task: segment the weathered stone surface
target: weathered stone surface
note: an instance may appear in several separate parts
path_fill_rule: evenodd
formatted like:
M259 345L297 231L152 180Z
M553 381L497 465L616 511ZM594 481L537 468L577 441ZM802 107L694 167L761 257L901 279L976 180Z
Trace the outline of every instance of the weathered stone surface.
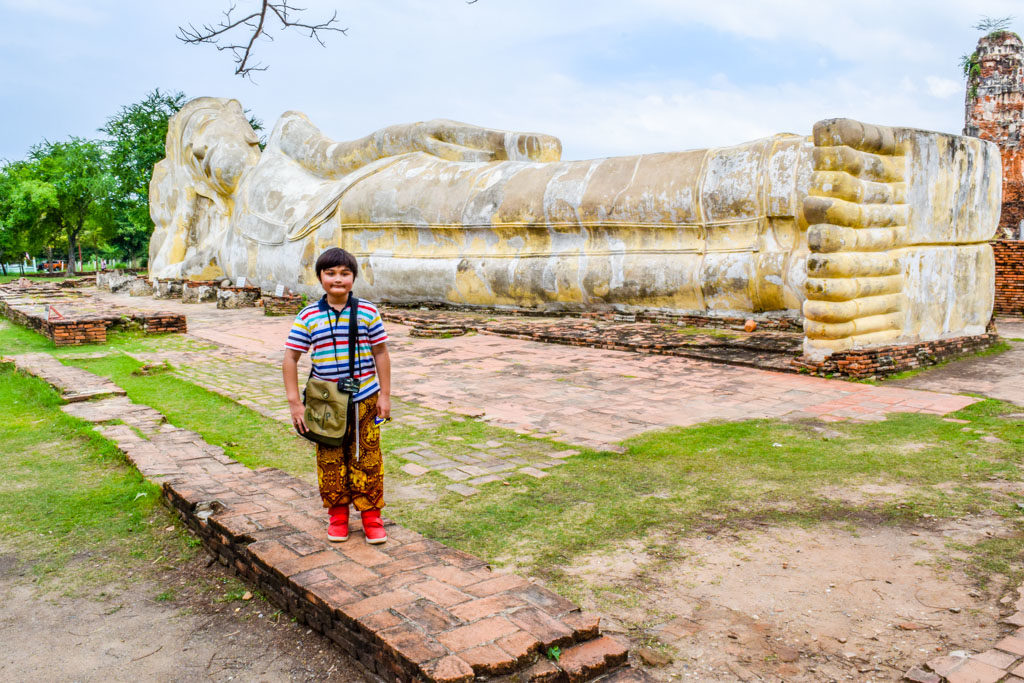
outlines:
M155 229L150 248L151 272L161 277L246 277L248 283L271 290L280 284L310 296L320 296L312 265L322 247L336 244L351 250L362 263L361 293L381 302L431 300L470 305L558 310L647 308L717 315L774 312L806 316L806 354L815 359L852 348L981 334L991 314L992 254L987 244L998 223L999 162L995 146L976 139L837 119L817 123L813 136L779 135L730 147L583 161L560 161L560 142L547 135L498 131L445 121L394 126L353 142L333 142L296 111L282 116L262 153L238 101L203 97L188 103L170 122L166 158L155 168L150 195ZM193 158L194 150L203 150L203 164Z

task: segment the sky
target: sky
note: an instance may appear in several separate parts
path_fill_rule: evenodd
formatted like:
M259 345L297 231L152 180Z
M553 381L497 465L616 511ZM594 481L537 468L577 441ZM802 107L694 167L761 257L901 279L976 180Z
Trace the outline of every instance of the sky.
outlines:
M258 41L254 54L270 69L247 80L235 75L231 56L210 46L189 46L176 39L178 25L216 23L230 4L223 0L0 0L0 159L20 160L34 143L71 137L100 138L99 128L123 106L140 100L155 88L188 96L235 97L270 130L283 111L300 110L334 140L354 139L388 125L443 117L497 129L549 133L562 139L564 159L578 159L728 145L780 132L809 134L815 121L835 117L957 133L963 128L964 81L958 59L973 50L981 33L972 27L982 18L1020 14L1010 28L1024 33L1024 5L1017 0L944 1L873 0L845 3L805 0L385 0L292 0L313 21L336 12L346 34L326 34L326 48L299 34L270 30L273 40ZM260 4L253 0L234 0L239 11Z

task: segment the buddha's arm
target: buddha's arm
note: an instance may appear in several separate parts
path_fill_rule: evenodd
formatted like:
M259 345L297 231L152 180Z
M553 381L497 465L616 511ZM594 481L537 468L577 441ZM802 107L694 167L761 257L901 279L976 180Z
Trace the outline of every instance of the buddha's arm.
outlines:
M561 145L556 137L533 133L516 133L484 128L446 120L438 120L386 127L357 140L338 142L327 137L300 112L287 112L282 118L277 144L283 153L317 174L326 177L340 177L381 158L414 152L423 152L452 161L487 161L511 159L541 161L554 161L560 159Z

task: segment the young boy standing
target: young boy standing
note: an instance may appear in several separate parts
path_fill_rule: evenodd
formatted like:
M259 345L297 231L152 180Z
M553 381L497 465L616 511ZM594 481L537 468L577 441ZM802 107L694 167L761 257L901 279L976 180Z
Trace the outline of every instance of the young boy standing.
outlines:
M322 500L329 513L328 540L338 542L348 540L349 504L360 511L366 542L373 544L387 541L379 511L384 505L382 463L378 422L390 419L390 360L386 344L387 338L378 309L370 302L358 300L356 345L353 354L357 391L350 406L347 429L342 447L316 445L318 483ZM287 339L282 371L293 425L300 432L308 431L304 418L305 410L299 391L297 364L301 354L310 351L313 377L334 381L349 379L348 349L351 291L359 270L357 260L348 251L335 247L322 252L315 265L316 273L325 293L320 300L302 309L297 316Z

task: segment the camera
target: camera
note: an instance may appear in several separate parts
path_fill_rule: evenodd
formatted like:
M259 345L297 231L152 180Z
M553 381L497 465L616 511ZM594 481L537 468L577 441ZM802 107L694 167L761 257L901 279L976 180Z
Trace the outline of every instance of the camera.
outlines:
M358 384L352 377L340 379L338 383L338 390L342 392L353 394L357 393L360 388Z

